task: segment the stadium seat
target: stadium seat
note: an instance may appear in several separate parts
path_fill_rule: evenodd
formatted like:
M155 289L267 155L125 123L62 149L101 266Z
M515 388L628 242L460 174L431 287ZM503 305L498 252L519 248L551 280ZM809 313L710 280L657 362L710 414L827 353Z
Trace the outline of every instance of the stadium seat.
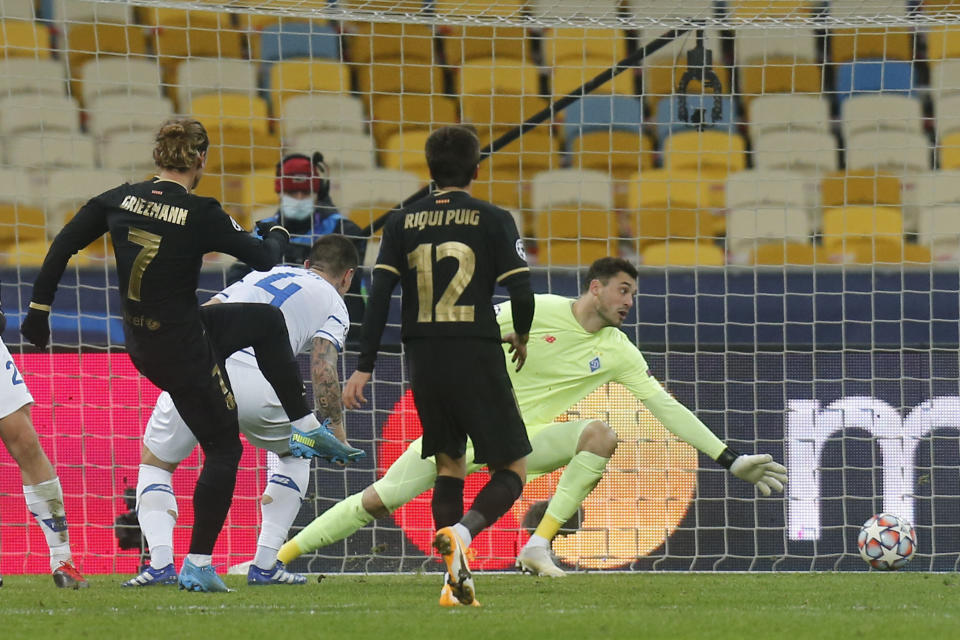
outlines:
M32 21L40 17L37 12L36 3L32 0L4 0L0 9L0 20L13 20Z
M604 210L612 209L613 203L610 177L605 172L576 169L554 169L536 174L531 181L531 191L532 205L535 210L542 211L558 206L581 205L586 208Z
M939 98L940 99L934 101L935 127L937 140L942 140L946 136L960 130L960 115L957 111L960 106L960 93Z
M547 107L548 103L545 99L535 96L501 95L461 97L461 122L473 124L482 138L496 137L528 119Z
M432 66L421 61L407 62L402 63L398 60L357 66L356 73L357 89L369 97L373 94L406 92L405 93L438 94L444 93L444 81L441 66Z
M100 142L99 149L99 159L102 167L123 173L128 180L134 181L141 180L155 173L156 169L152 154L154 144L152 135L147 131L136 131L116 132Z
M538 241L538 262L540 266L578 266L587 267L599 258L619 255L618 242L614 239L593 240L585 239L559 238L549 238Z
M812 15L814 7L819 6L819 2L808 0L730 0L726 4L729 11L734 17L745 20L759 18L768 19L783 18L806 19Z
M74 81L74 87L80 86L84 107L89 108L92 102L101 96L113 95L132 96L144 96L156 99L162 94L161 70L155 59L144 59L115 57L102 59L88 60L80 70L79 80Z
M124 131L156 131L159 123L174 116L173 106L169 99L156 96L131 95L112 94L99 96L87 104L87 130L95 136L102 137Z
M55 167L93 169L96 164L96 155L94 142L92 136L68 132L42 132L33 131L9 137L4 142L4 153L6 163L12 166L42 169L47 169Z
M158 8L143 8L141 15L142 22L154 30L154 50L165 66L172 68L178 60L200 57L227 58L243 58L244 35L234 24L230 13L223 12Z
M593 0L587 3L580 0L529 0L527 4L527 10L533 19L542 20L549 20L553 19L565 21L571 20L575 21L605 18L612 19L618 17L619 0Z
M596 131L622 130L639 133L645 121L642 101L634 97L611 95L588 95L574 102L564 110L564 136L568 148L576 137L585 133Z
M904 181L903 202L904 229L913 233L919 229L919 219L927 209L949 205L960 205L960 171L954 170L937 171L910 177Z
M418 176L409 172L386 169L345 170L334 182L331 196L343 215L348 217L362 227L370 225L375 219L414 194L421 187L422 181Z
M915 82L912 62L890 60L886 61L860 61L835 65L835 93L837 101L841 103L848 98L857 93L872 93L883 92L889 94L896 93L908 95L912 93Z
M252 38L253 58L267 63L298 58L312 59L327 58L340 61L340 36L330 25L307 21L293 21L289 20L264 26L259 32L259 36Z
M496 171L513 168L517 178L528 179L540 171L559 168L560 164L557 141L549 128L541 126L529 131L492 154L487 163ZM487 136L485 131L480 130L480 139L482 147L493 141Z
M347 36L347 46L350 58L353 63L361 65L372 63L390 61L398 62L402 60L407 63L414 62L421 65L430 65L434 63L433 29L430 25L402 23L372 22L350 23L346 30Z
M734 31L735 39L735 60L739 75L739 92L746 107L756 96L780 93L819 93L822 89L822 67L817 63L818 55L816 36L812 28L768 29L753 27L740 27Z
M930 63L930 91L932 100L935 106L938 100L942 98L960 93L960 59L949 59Z
M835 171L838 167L838 144L833 134L802 131L793 131L789 132L777 132L760 135L753 139L752 159L754 168L762 169L784 169L812 173Z
M408 93L373 95L371 100L370 119L371 131L378 147L382 147L390 136L398 131L429 130L447 124L452 124L458 122L456 102L451 98L446 96Z
M245 96L255 96L258 90L256 69L252 62L240 59L190 58L177 65L176 81L174 100L183 107L190 105L192 101L202 96L213 94L218 95L239 94Z
M425 143L430 131L410 131L412 132L395 133L387 140L381 149L382 164L386 168L405 171L415 174L423 180L429 180L429 172L424 153Z
M283 137L287 140L293 139L305 132L328 131L363 134L366 130L367 120L361 100L344 94L311 93L303 95L294 95L284 102L280 123L283 128Z
M10 96L0 96L0 136L6 136L23 131L35 130L52 131L78 132L80 127L80 114L75 99L65 96L21 94Z
M926 207L922 209L918 221L918 242L923 245L929 247L933 262L960 262L960 203L954 203Z
M830 173L822 179L820 191L822 207L842 207L850 205L884 205L901 206L901 181L897 177L868 170L858 171L847 170Z
M653 168L654 146L650 138L638 132L619 130L592 131L574 138L570 144L571 164L574 168L601 170L616 179L622 180L642 170Z
M915 98L899 95L859 95L846 100L842 106L842 120L843 136L845 140L850 140L852 136L864 132L890 131L891 130L918 133L923 131L923 119L921 102Z
M376 157L373 141L369 135L358 133L353 133L323 131L319 132L302 133L292 140L288 146L290 151L311 155L315 151L321 151L324 155L326 163L331 172L337 175L348 170L366 170L374 168L376 164ZM422 146L420 155L423 156Z
M585 58L575 65L569 62L565 62L552 70L551 87L554 98L558 98L568 95L589 82L612 66L605 58ZM636 92L636 83L633 75L629 70L619 74L610 81L605 83L594 89L593 94L604 94L609 93L633 96Z
M73 23L66 29L62 49L67 52L68 71L71 78L80 78L82 64L92 58L98 59L131 56L144 56L147 52L147 43L143 28L121 24L99 23ZM75 95L82 95L81 90L76 86Z
M707 95L686 95L687 107L687 116L686 121L680 117L680 105L683 96L674 95L659 101L656 112L657 136L661 144L673 133L695 129L704 129L724 131L731 134L736 133L737 129L735 124L738 119L732 97L728 95L714 97ZM721 114L719 119L713 120L712 110L716 99L720 99L721 107Z
M521 60L488 58L471 60L460 69L460 92L463 99L479 96L501 95L506 94L532 96L540 95L540 84L539 75L536 67Z
M208 93L195 98L187 104L186 112L204 124L208 130L219 128L228 129L249 129L266 135L269 131L268 111L266 101L261 97L249 95L228 93L212 94Z
M723 250L711 242L675 240L651 244L643 249L640 261L644 266L683 267L721 266L726 262Z
M726 245L732 263L773 265L796 264L808 265L814 263L814 252L812 242L812 229L809 218L805 209L770 203L772 204L758 204L748 208L732 208L727 212L726 235Z
M822 240L824 247L842 245L852 240L871 239L894 243L902 243L903 235L902 213L900 207L892 206L870 206L853 205L842 207L828 207L824 209L822 220Z
M808 131L814 133L830 133L830 106L828 101L819 96L804 95L800 96L788 95L773 95L771 96L759 96L750 103L748 130L752 142L761 135L774 132L797 132Z
M912 60L914 56L912 30L900 27L860 27L854 28L833 29L830 33L830 59L834 62L845 62L872 58L886 60ZM840 19L868 14L872 11L882 16L905 18L908 12L907 2L903 0L890 1L882 0L873 2L861 0L831 0L829 7L830 17Z
M960 169L960 132L956 132L944 136L940 142L939 152L940 156L939 168L945 170ZM0 107L0 113L3 113L1 105Z
M93 3L82 0L53 0L53 15L49 17L59 25L82 22L93 23L130 24L134 23L132 5L124 3Z
M458 0L454 3L442 3L434 9L439 15L460 16L475 16L479 14L489 18L497 17L502 18L519 17L524 11L526 4L526 0L502 0L492 3L487 0Z
M931 170L931 147L926 135L922 133L911 133L899 131L874 131L855 134L846 141L846 165L849 170L870 169L887 171L900 174L921 173Z
M758 205L776 205L798 209L807 207L811 199L809 193L811 187L808 177L802 174L783 170L765 170L755 169L738 172L727 178L725 192L727 209L743 208ZM815 183L811 190L816 190Z
M327 60L289 60L270 65L269 82L265 87L269 92L274 114L283 113L287 99L305 96L309 94L348 94L351 86L349 68L343 63ZM325 114L316 114L321 118Z
M638 175L630 182L627 203L631 219L629 226L637 239L641 249L648 244L677 237L684 238L713 237L716 224L709 209L711 205L710 182L703 179L697 171L682 171L652 170Z
M480 165L478 177L471 185L471 192L474 196L488 201L500 207L514 211L529 208L530 190L530 182L521 178L516 167L508 167L504 169L494 169L489 162L484 162Z
M90 198L125 182L124 174L110 170L99 168L97 169L61 169L50 171L47 175L47 183L42 195L42 205L46 213L48 229L54 231L59 230L65 220L70 217Z
M570 239L580 241L605 241L616 238L618 234L617 215L607 209L596 209L574 205L563 207L558 206L536 211L536 236L540 242L561 239Z
M0 167L0 202L11 204L21 204L31 206L38 206L42 201L42 195L45 191L46 183L45 177L41 172L28 170L23 168Z
M230 174L233 179L260 168L273 167L281 157L280 142L275 136L260 130L248 128L207 127L210 144L207 157L206 171L212 174L219 173ZM231 185L231 189L239 189L239 184Z
M45 242L47 234L46 217L43 210L23 204L9 203L3 202L0 206L0 251L8 254L18 243ZM12 261L6 261L10 264L18 264Z
M275 189L276 167L257 169L241 177L241 196L238 204L245 218L251 220L257 220L274 215L277 209L277 195Z
M956 25L940 24L933 24L928 27L926 35L927 45L927 58L933 62L956 58L960 58L960 29Z
M544 65L553 68L566 65L580 65L591 59L602 59L608 67L625 58L627 54L627 42L623 32L616 30L569 27L544 29L542 41L542 57Z
M50 30L45 26L31 21L11 20L7 19L0 22L0 55L7 58L22 57L46 59L51 57L51 37Z
M60 96L65 95L67 86L65 80L63 66L61 62L47 58L25 58L0 58L0 96L11 95L22 93L41 94Z
M505 26L449 26L439 33L446 65L457 67L473 59L493 59L504 58L518 60L527 60L528 38L527 30L521 27ZM492 6L488 3L486 6L494 9L502 5L498 3Z
M686 53L696 44L696 38L686 37L677 39L643 60L641 77L644 96L648 106L654 110L659 100L674 93L686 69ZM714 28L706 28L704 32L704 46L715 52L713 70L720 79L723 89L729 91L731 85L731 69L723 65L723 57L717 53L722 51L721 32ZM652 28L642 32L639 37L640 44L645 44L662 35L664 29ZM695 80L690 82L687 88L687 93L694 94L700 93L700 82Z
M663 144L664 167L671 170L684 169L699 169L703 174L711 173L726 177L727 173L743 170L746 165L745 142L741 136L717 131L689 131L672 134Z

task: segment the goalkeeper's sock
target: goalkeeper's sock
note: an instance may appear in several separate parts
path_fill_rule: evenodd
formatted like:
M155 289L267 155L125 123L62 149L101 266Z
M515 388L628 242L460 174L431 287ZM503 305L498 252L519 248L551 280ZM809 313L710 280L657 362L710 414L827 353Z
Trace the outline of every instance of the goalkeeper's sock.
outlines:
M508 469L501 469L493 474L490 480L477 495L470 509L459 522L468 529L472 537L476 537L483 529L492 524L508 511L513 504L521 495L523 488L523 482L517 473Z
M549 541L555 537L562 525L576 513L582 503L600 480L610 459L587 451L580 451L571 460L562 474L556 490L534 535Z
M282 546L277 558L286 564L300 555L331 544L345 538L375 519L362 507L362 492L349 496L326 511L311 523L287 543Z
M173 563L173 534L178 512L178 508L171 484L172 478L171 472L151 465L140 464L137 485L137 514L140 527L151 553L151 565L158 569Z
M58 477L33 485L24 485L23 489L26 506L31 513L42 530L49 548L51 570L55 569L63 562L69 562L72 556L70 551L69 538L64 506L62 489Z
M289 529L299 512L309 478L310 460L293 457L278 458L271 452L268 456L268 467L273 470L261 500L261 512L262 522L257 551L252 564L263 569L270 569L275 565L278 551L286 540Z

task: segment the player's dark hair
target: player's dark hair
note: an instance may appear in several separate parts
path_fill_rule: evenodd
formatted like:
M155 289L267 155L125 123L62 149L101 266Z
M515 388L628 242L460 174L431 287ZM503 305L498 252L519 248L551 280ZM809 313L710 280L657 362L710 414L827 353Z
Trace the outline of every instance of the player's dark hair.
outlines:
M359 263L359 258L357 250L353 242L341 234L328 234L320 237L313 243L309 257L311 265L334 277L339 277L350 269L356 269Z
M451 187L467 187L473 179L476 168L480 160L480 143L475 131L472 127L461 125L450 125L434 130L427 139L425 145L425 154L432 180L438 188Z
M591 265L586 275L585 282L587 286L595 279L606 285L610 278L621 272L625 273L633 279L636 280L638 276L638 272L635 266L630 262L622 258L614 257L606 257L595 260Z
M153 152L153 158L158 168L170 170L188 171L196 167L199 156L206 151L209 145L209 138L203 125L197 120L186 118L165 121L154 137L155 145Z

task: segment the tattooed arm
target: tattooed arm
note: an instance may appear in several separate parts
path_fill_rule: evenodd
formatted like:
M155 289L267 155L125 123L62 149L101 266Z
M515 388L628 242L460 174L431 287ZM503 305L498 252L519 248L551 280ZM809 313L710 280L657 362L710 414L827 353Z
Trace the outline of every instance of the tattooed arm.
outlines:
M341 398L341 387L338 369L338 351L335 345L328 340L318 337L314 337L312 342L311 365L311 373L316 411L322 419L326 418L330 419L330 427L336 437L343 442L347 443L346 435L343 421L343 412Z

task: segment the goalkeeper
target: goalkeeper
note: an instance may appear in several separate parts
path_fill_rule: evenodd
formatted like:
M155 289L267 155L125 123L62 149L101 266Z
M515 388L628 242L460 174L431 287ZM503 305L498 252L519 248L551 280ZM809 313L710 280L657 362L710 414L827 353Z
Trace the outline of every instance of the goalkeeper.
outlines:
M517 557L517 568L534 574L561 577L565 573L552 562L550 542L599 481L617 445L617 434L601 420L555 422L556 418L606 382L619 382L632 392L667 429L767 495L773 490L782 491L787 471L767 454L745 456L724 445L693 413L673 398L652 375L640 351L619 328L632 307L637 290L637 270L626 260L608 257L593 262L586 277L587 289L576 301L555 295L536 295L536 308L525 365L519 373L508 368L533 449L528 458L528 480L566 466L541 523ZM419 438L392 464L383 477L362 492L352 495L329 509L281 548L278 558L286 564L298 556L343 539L378 517L385 517L433 486L436 470L432 459L421 459ZM509 302L499 307L498 318L502 335L513 331ZM471 463L467 473L478 471L481 466ZM473 460L468 445L467 460Z

